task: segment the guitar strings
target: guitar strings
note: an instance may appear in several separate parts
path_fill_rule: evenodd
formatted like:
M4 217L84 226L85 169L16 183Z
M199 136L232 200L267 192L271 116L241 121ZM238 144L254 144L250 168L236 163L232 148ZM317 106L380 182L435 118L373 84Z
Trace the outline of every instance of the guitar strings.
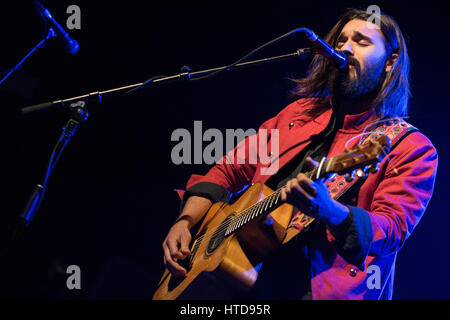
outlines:
M262 210L255 215L255 213L251 211L256 209L258 212L261 208L255 208L261 206L264 202L268 202L270 198L274 197L274 194L280 195L281 191L286 185L284 185L268 196L261 201L254 204L233 218L229 224L225 224L223 223L225 220L216 228L209 230L195 239L201 242L205 236L209 236L215 233L220 233L229 228L230 224L236 219L240 221L235 222L233 229L230 233L231 234L238 230L249 221L254 219L256 216L260 216L266 209ZM316 166L313 170L304 173L310 178L316 174L317 168ZM346 147L349 142L358 137L364 135L364 133L354 137L346 142ZM278 204L279 197L275 200L275 204ZM387 154L383 148L382 152L387 156ZM267 207L267 204L262 207ZM379 133L377 132L371 132L374 133ZM249 219L249 214L251 216Z
M229 224L224 224L223 222L216 228L209 230L197 238L196 240L202 241L205 236L209 236L208 237L216 232L218 233L222 232L226 229L228 229L230 225L235 219L239 220L235 224L230 234L234 233L249 221L254 219L256 216L260 216L266 209L260 210L262 211L255 215L255 213L251 211L256 209L258 212L261 208L255 208L261 206L264 202L268 202L270 197L271 199L276 193L278 197L281 191L286 185L284 185L268 196L261 201L254 204L233 218ZM317 168L316 166L313 170L304 173L310 178L316 174ZM347 149L347 144L354 139L365 134L365 132L347 141L345 146ZM278 204L279 197L275 200L275 204ZM387 155L383 148L382 152L383 151ZM267 207L267 204L262 207ZM374 133L379 133L377 132L371 132ZM382 122L381 120L377 122ZM365 129L367 129L367 125ZM249 218L249 214L251 217Z
M261 206L263 202L269 201L268 199L272 197L276 197L275 204L277 204L279 199L281 195L281 190L287 185L283 185L283 186L279 188L275 191L266 197L262 200L254 204L237 215L231 220L238 219L245 219L240 217L249 213L251 209L255 209L257 206ZM217 228L209 230L200 236L195 239L202 241L205 236L209 236L215 232L222 232L230 226L228 225L223 225L223 221ZM309 178L310 178L316 174L317 168L315 167L314 169L305 173ZM231 234L239 229L248 222L248 220L235 229L229 234ZM254 217L250 217L249 221L252 220L257 216L259 216L266 210L264 209ZM278 194L275 196L273 195Z
M282 187L277 190L269 195L261 201L259 201L240 213L240 214L231 219L232 222L235 219L239 219L244 221L247 219L243 218L246 215L248 215L251 209L255 209L257 206L261 206L262 203L269 201L269 197L270 198L276 197L275 204L278 203L279 197ZM215 233L220 233L226 230L231 224L224 224L225 219L218 227L213 229L209 230L200 236L195 239L201 242L205 236L209 236ZM257 216L261 215L265 211L264 209L256 215L252 217L245 222L240 225L229 234L231 234L239 229L249 221L254 219ZM260 208L256 209L259 210ZM240 223L241 221L237 222Z
M282 190L286 185L284 185L266 197L262 200L252 205L231 219L229 224L223 224L227 220L222 221L218 227L207 231L195 239L191 249L193 249L197 242L201 242L204 237L213 235L215 233L220 233L229 228L234 219L243 220L235 223L235 228L234 226L229 235L233 234L243 226L256 217L260 216L264 212L265 212L268 206L268 203L264 206L265 208L255 215L255 212L252 212L252 209L259 211L260 208L256 209L257 206L261 206L264 202L268 202L269 202L269 198L277 197L276 200L272 199L271 198L271 202L275 201L274 205L277 204ZM378 121L371 123L364 128L363 133L351 138L346 142L345 147L347 150L347 145L356 138L361 137L360 141L361 143L364 135L373 134L377 134L386 135L381 132L372 132L366 133L367 128L372 125L393 120L386 119L384 120ZM317 166L314 169L305 173L309 178L315 175L317 170ZM386 152L383 147L382 151L387 158L387 162L390 160L387 152ZM191 250L191 254L188 256L191 260L193 258L192 253L197 250ZM273 204L271 203L269 207ZM197 245L200 246L200 243ZM278 194L275 196L273 195Z
M269 201L268 199L272 197L277 197L274 204L278 204L279 196L281 196L281 190L287 185L284 185L266 197L262 200L254 204L243 211L230 220L232 221L235 219L244 219L243 216L249 213L251 209L255 209L257 206L261 206L262 203ZM221 232L228 228L229 224L224 226L223 221L217 228L209 230L195 239L201 242L205 236L209 236L208 237L216 232ZM264 209L259 213L251 218L235 229L229 234L232 234L238 230L249 221L254 219L256 216L260 216L266 210ZM315 167L314 169L305 173L310 179L313 176L317 170ZM278 194L275 196L273 195Z
M268 201L269 198L274 196L274 194L278 193L278 195L281 191L282 187L277 190L269 195L261 201L254 204L243 211L233 218L230 220L232 221L235 219L245 219L241 217L247 214L251 209L255 209L258 204L260 207L263 202ZM224 220L218 227L213 229L209 230L203 234L196 238L196 240L200 240L201 241L205 236L209 236L216 232L221 232L227 229L229 229L228 228L230 224L223 224ZM231 232L233 233L236 231L241 227L248 222L248 220L236 229ZM259 216L265 210L263 210L257 215ZM278 203L279 198L277 198L275 205L277 203ZM252 221L256 216L251 218Z

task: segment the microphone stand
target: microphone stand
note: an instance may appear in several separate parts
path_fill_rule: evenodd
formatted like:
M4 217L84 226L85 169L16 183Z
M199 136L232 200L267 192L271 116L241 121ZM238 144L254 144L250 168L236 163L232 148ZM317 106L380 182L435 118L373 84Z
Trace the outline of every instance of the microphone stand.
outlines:
M37 184L34 189L20 217L22 224L26 227L28 227L38 210L43 198L48 180L53 170L63 151L70 139L75 133L76 130L80 124L86 121L89 115L85 101L78 101L78 102L70 104L70 117L63 129L63 131L54 148L47 167L45 174L41 183Z
M22 115L27 115L36 112L47 110L57 106L64 107L69 103L70 117L63 131L54 148L42 181L35 186L20 216L17 224L14 229L6 252L12 254L12 249L24 231L30 224L35 217L42 202L49 178L66 145L74 134L79 125L86 121L88 117L87 101L98 103L102 101L103 96L123 92L130 94L145 87L154 86L177 81L186 81L198 79L222 71L227 71L290 59L299 58L303 59L313 53L313 48L303 48L289 54L249 61L235 64L231 67L218 67L194 72L190 72L190 68L184 65L181 69L181 73L170 76L159 76L153 77L146 81L103 91L98 91L65 99L57 100L21 108Z
M38 49L43 47L48 40L53 37L57 37L55 31L51 28L49 28L47 34L37 45L32 48L28 54L26 54L24 58L14 67L0 80L0 84L2 84L12 73L20 68L25 60Z
M11 232L6 240L6 245L2 249L0 260L4 262L0 265L0 272L4 273L9 271L10 261L14 259L14 252L22 235L36 214L42 202L48 181L51 174L62 153L70 139L75 133L80 124L86 121L89 115L86 105L84 101L78 101L78 102L70 104L70 117L63 129L61 134L53 150L44 175L41 182L36 185L31 194L22 212L13 226Z
M183 66L180 73L170 76L155 76L146 81L102 91L97 91L90 93L69 98L52 101L38 104L22 108L20 113L23 115L46 110L55 107L59 106L63 107L67 103L80 100L93 100L98 103L102 101L103 97L110 94L125 92L125 94L129 94L148 86L155 86L173 82L195 80L198 78L222 71L228 71L270 63L297 58L303 59L310 55L315 51L311 48L302 48L292 53L288 54L255 60L239 63L230 68L225 66L202 70L201 71L191 72L189 66Z

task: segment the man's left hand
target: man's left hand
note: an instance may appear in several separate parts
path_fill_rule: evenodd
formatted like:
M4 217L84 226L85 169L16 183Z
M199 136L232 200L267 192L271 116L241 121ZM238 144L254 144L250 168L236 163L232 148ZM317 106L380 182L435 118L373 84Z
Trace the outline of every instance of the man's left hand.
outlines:
M286 185L281 191L281 199L286 202L298 208L303 213L311 217L320 219L330 224L335 226L341 223L346 218L349 213L349 209L345 206L331 198L324 179L313 181L303 173L301 173L295 178L288 181ZM319 164L308 157L306 160L309 167L313 167Z

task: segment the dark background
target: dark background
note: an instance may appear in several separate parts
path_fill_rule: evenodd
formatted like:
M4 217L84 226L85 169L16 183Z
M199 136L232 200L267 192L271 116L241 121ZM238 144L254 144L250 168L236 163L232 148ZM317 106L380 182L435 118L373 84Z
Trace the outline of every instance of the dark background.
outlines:
M140 82L152 76L176 74L185 63L194 71L230 63L262 44L298 27L305 26L324 36L347 7L365 8L374 3L398 21L407 39L412 66L411 121L437 146L440 162L434 196L422 220L399 254L396 271L394 299L450 299L448 240L449 217L445 181L449 180L447 139L448 135L448 37L447 26L450 15L443 4L429 2L400 2L266 1L241 3L232 1L152 1L146 4L136 1L46 1L42 3L64 27L68 15L65 8L76 3L81 9L81 30L70 30L70 35L81 43L79 53L75 55L65 53L55 38L38 51L0 87L2 115L2 195L0 206L2 235L6 236L14 218L22 209L32 189L40 180L52 149L68 116L65 111L53 111L20 118L18 111L25 106ZM293 99L287 95L293 84L286 78L304 76L308 61L290 61L226 73L205 81L177 83L141 91L131 96L106 96L101 104L90 104L90 117L70 142L50 180L45 199L34 221L18 246L14 259L2 262L11 271L2 274L2 294L8 298L90 299L150 299L163 270L161 244L169 227L178 214L179 200L173 188L183 188L191 173L205 174L208 165L174 165L171 160L171 133L178 128L186 128L193 134L194 120L202 120L203 129L256 128L265 120L275 115ZM2 36L0 68L4 71L17 63L45 34L44 23L31 1L24 1L2 6L1 32ZM298 48L311 46L300 33L261 52L258 58L293 52ZM82 272L82 290L66 289L66 267L73 264L79 265Z

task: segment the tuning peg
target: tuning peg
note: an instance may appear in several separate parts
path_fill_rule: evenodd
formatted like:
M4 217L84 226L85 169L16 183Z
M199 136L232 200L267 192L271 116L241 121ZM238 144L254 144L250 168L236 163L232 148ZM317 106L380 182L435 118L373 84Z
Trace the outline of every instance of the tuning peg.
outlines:
M373 174L379 171L379 167L376 165L372 165L369 170L371 174L372 173Z
M351 173L347 173L345 176L346 183L347 182L352 182L355 178L355 172L354 169Z
M356 175L360 178L366 177L368 175L361 169L357 169L356 171Z

